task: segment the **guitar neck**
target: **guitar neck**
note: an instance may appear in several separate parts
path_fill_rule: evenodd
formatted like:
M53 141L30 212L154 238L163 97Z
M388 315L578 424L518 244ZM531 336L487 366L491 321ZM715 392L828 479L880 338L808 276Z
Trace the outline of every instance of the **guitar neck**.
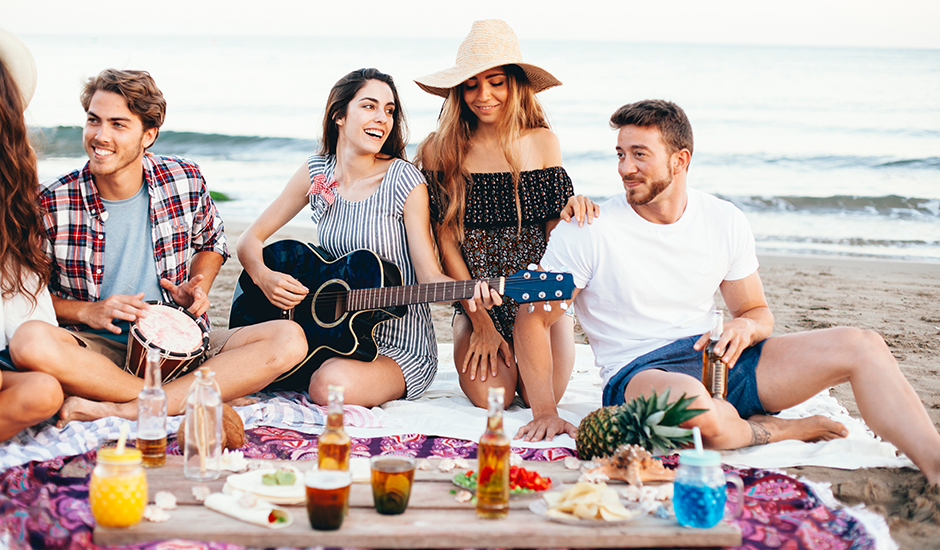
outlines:
M472 298L478 280L467 280L420 284L405 286L351 290L347 292L346 311L357 311L423 303L446 302ZM500 294L504 293L505 277L481 279Z

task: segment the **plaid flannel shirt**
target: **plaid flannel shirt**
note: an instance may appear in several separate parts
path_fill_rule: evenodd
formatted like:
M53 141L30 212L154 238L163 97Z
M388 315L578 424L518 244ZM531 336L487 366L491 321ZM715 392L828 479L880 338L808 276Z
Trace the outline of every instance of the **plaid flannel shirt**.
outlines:
M197 165L184 159L146 154L143 159L144 180L149 191L152 235L158 278L166 278L177 286L187 281L189 264L194 254L203 251L213 251L222 255L224 260L229 257L223 224ZM105 223L108 216L86 162L84 167L41 185L39 197L47 239L45 252L52 260L51 292L60 298L87 301L101 300L100 290L105 270ZM166 291L162 289L166 302L172 301Z

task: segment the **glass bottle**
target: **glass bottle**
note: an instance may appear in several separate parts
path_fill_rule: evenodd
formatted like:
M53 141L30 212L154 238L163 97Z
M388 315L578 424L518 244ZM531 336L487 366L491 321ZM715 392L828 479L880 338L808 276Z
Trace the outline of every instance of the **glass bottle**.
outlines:
M490 387L488 391L488 414L487 427L478 444L478 478L476 496L476 517L483 519L504 519L508 516L510 487L509 479L510 469L509 459L510 453L510 442L503 429L504 387Z
M218 387L214 380L214 374L209 368L202 366L195 372L195 379L186 396L184 458L184 474L186 478L194 480L209 480L216 479L221 475L222 433L222 402Z
M97 463L92 473L89 485L89 503L92 514L98 525L106 527L130 527L141 520L148 498L148 488L146 474L141 466L142 458L141 452L137 449L126 447L120 450L113 448L100 448L97 455Z
M165 465L167 436L166 424L167 418L167 398L161 382L161 356L159 350L152 348L147 349L144 386L138 397L138 408L137 447L142 453L142 463L145 468L159 467Z
M339 470L348 471L350 454L351 442L350 438L343 429L344 417L344 387L329 385L328 390L328 413L326 429L318 438L318 468L324 470Z
M715 346L719 340L723 331L723 311L719 309L712 312L712 327L709 338L709 342L703 351L703 370L702 381L711 396L716 399L725 399L727 394L728 365L722 361L721 356L714 352Z

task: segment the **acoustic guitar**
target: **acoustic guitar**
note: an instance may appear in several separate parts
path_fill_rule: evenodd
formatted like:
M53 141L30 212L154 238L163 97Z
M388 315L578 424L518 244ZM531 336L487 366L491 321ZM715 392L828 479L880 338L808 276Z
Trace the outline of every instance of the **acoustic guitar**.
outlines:
M263 263L274 271L290 274L311 291L291 312L286 312L270 303L261 290L246 272L241 273L234 291L229 322L231 328L250 325L276 319L291 318L303 328L308 344L308 353L305 360L275 380L269 387L275 389L303 390L308 388L310 376L328 358L342 356L368 362L377 358L377 347L372 333L379 323L405 316L408 305L433 302L446 302L472 298L477 280L453 281L402 286L402 276L398 267L369 250L361 249L335 259L316 246L289 239L275 242L263 248ZM521 303L570 299L575 287L571 274L521 270L512 276L486 279L490 288Z

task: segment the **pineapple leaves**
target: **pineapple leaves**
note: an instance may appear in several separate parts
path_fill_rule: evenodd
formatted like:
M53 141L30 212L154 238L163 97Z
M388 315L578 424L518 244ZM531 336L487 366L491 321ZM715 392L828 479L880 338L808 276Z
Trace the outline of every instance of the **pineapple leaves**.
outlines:
M686 408L694 401L694 398L687 397L684 392L681 397L666 408L661 424L671 426L676 426L693 418L705 412L705 409L690 409ZM669 389L663 394L668 396Z

